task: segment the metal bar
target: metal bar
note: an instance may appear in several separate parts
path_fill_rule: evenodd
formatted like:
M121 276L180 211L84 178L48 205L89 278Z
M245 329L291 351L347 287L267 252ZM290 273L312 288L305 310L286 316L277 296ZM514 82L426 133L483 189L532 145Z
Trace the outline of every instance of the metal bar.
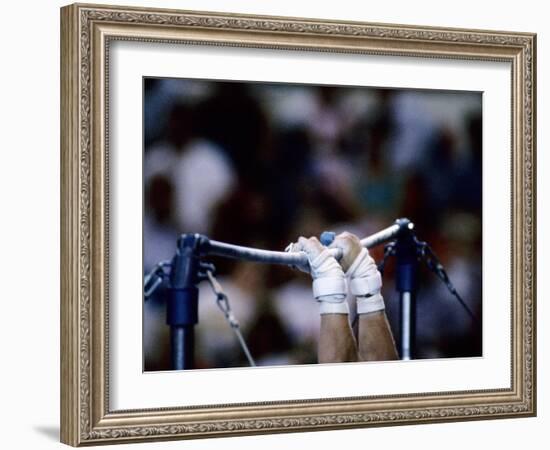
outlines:
M395 238L401 229L402 225L396 223L368 237L363 238L361 241L362 246L369 249L377 246Z
M240 259L262 263L290 265L305 269L309 266L307 256L301 252L290 252L272 251L230 244L213 240L208 240L201 248L201 252L205 254L223 256L231 258ZM367 248L371 248L395 238L401 229L401 225L397 223L389 227L361 240L361 244ZM331 252L337 259L341 259L342 255L340 249L332 249Z
M229 258L240 259L262 263L271 264L279 264L301 266L308 264L306 255L301 252L286 252L265 250L230 244L213 240L209 240L209 242L200 250L205 254L229 257Z

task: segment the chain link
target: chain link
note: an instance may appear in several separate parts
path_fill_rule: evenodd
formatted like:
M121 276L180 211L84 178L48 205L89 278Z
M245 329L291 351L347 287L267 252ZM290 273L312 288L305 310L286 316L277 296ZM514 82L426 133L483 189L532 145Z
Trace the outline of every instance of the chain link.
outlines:
M209 282L216 297L216 302L219 308L222 312L227 322L235 333L238 339L242 349L246 356L251 367L255 367L256 364L251 354L244 338L240 330L240 324L234 315L229 303L229 300L227 296L211 270L206 270L206 275Z

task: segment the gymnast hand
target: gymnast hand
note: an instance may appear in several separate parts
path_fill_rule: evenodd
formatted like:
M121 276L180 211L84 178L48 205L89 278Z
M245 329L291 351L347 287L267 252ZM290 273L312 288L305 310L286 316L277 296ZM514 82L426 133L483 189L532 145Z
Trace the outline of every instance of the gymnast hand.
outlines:
M362 246L358 237L348 232L337 235L328 248L338 248L342 250L343 255L340 261L341 266L346 273L350 293L356 297L358 319L358 346L359 360L363 361L380 360L391 360L398 359L398 355L390 326L385 313L385 304L381 294L382 280L381 275L374 261L370 256L368 250Z
M343 255L340 261L341 267L346 273L350 293L356 297L357 301L357 314L366 314L385 310L385 305L382 296L380 292L382 285L381 275L373 259L369 254L368 250L362 246L358 237L348 232L344 232L337 236L329 246L329 248L338 248L342 250Z
M297 243L294 243L287 247L287 251L302 251L307 255L310 269L310 273L313 279L313 293L314 297L320 304L320 312L322 315L327 314L349 314L348 305L346 301L347 291L346 279L342 268L338 262L330 253L329 249L323 246L315 236L308 239L300 237Z

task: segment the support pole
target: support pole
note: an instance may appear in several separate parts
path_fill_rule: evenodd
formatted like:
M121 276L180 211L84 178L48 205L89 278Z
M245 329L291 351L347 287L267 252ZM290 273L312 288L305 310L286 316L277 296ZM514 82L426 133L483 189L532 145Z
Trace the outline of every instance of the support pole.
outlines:
M415 350L416 322L416 301L417 279L417 248L415 236L413 231L414 227L413 223L406 219L398 219L396 222L400 227L396 243L396 290L398 291L400 300L400 325L399 352L402 360L409 360L414 358Z
M199 281L199 253L203 238L197 234L183 234L178 240L176 253L172 261L167 312L167 323L170 327L171 345L171 364L173 370L179 370L190 369L194 367L194 327L198 322L198 289L197 285Z

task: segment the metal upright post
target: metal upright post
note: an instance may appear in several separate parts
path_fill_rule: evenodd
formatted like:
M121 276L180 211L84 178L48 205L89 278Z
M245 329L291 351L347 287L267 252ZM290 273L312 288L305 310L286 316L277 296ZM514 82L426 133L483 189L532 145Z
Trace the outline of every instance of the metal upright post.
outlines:
M398 219L396 222L400 227L396 242L396 288L400 297L400 329L399 350L402 360L409 360L414 357L416 328L416 300L417 278L417 246L415 236L413 230L415 225L407 219Z
M198 322L198 289L197 285L199 281L199 262L200 246L203 238L197 234L183 234L178 240L176 253L172 262L167 310L167 323L170 327L171 349L171 359L172 369L176 370L191 369L194 365L194 327Z

